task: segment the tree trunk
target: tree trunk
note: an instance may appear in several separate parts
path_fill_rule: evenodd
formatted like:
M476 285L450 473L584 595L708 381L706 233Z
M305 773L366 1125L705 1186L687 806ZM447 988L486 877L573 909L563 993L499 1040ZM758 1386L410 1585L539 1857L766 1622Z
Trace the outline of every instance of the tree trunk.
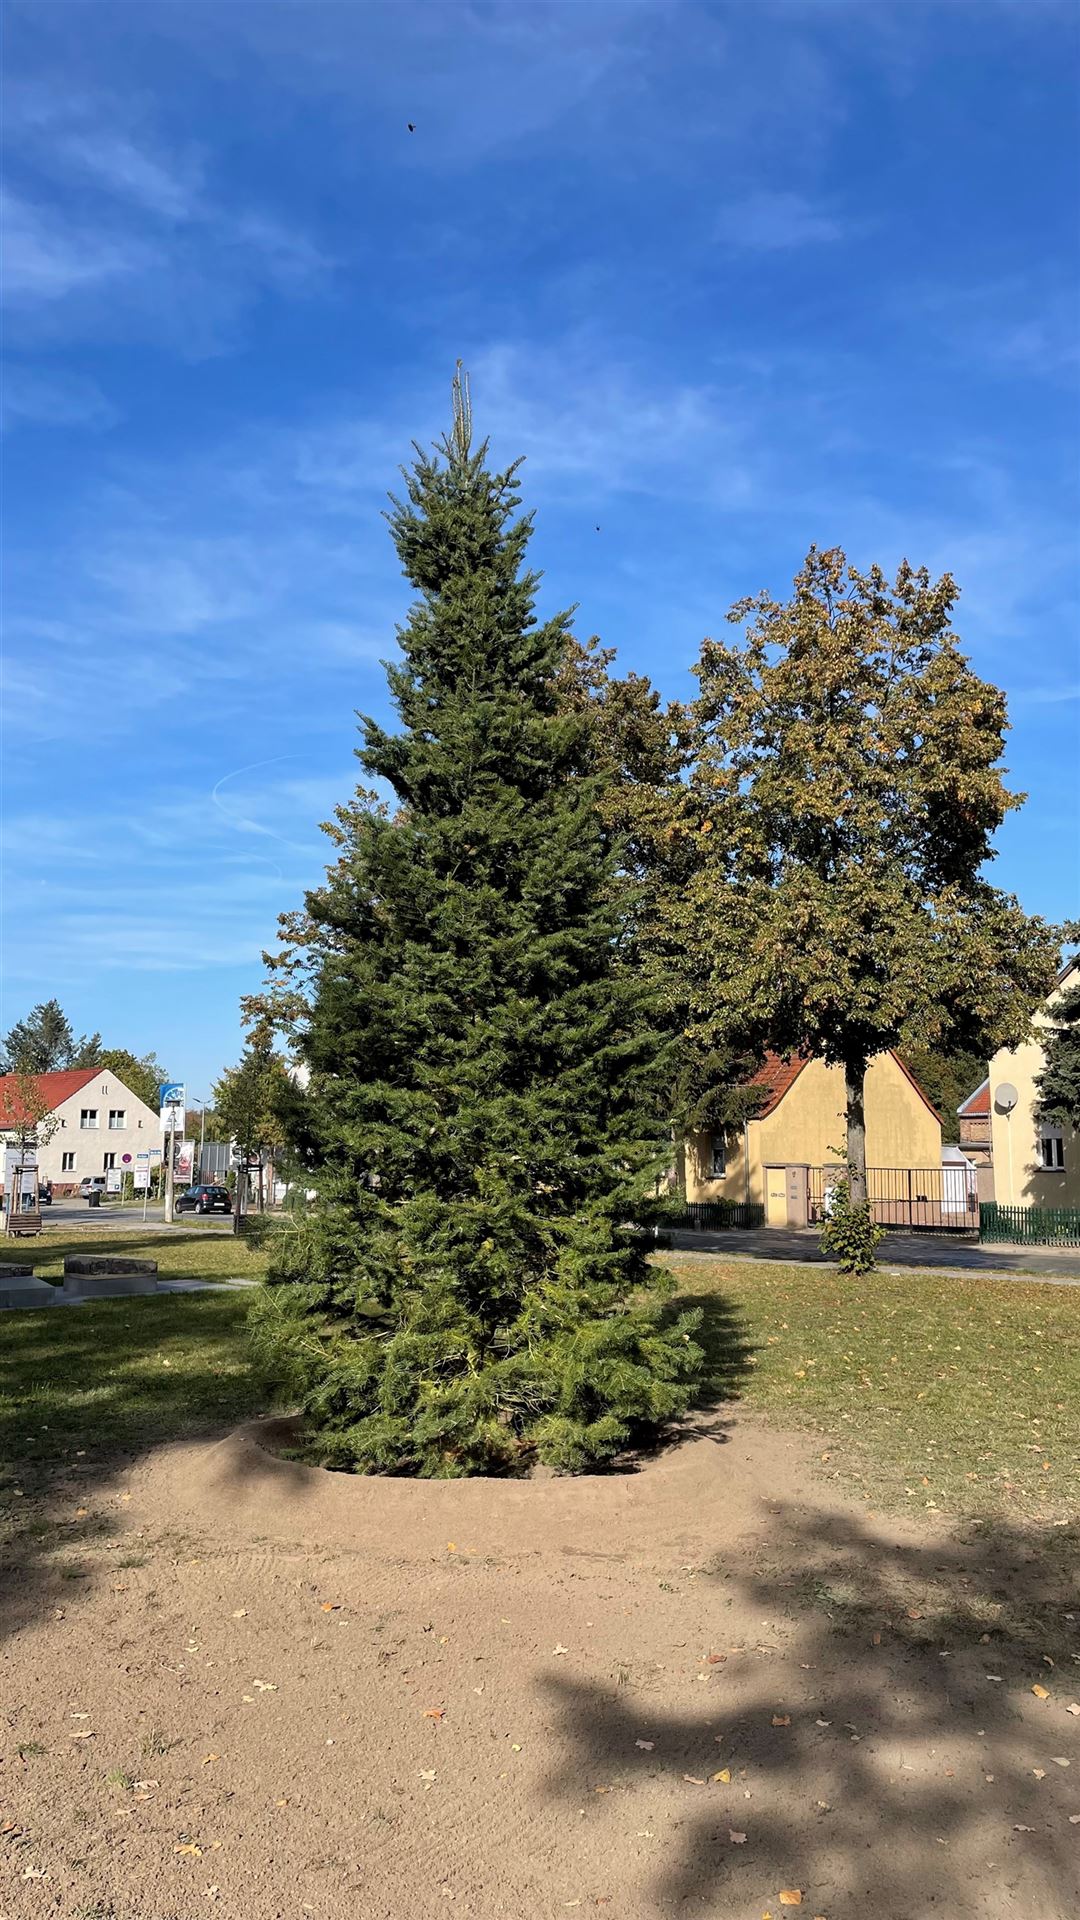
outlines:
M867 1199L865 1118L864 1103L866 1066L865 1059L845 1063L846 1120L847 1124L846 1158L848 1163L851 1201L853 1206L865 1205Z
M686 1171L686 1146L685 1137L679 1128L674 1144L674 1179L675 1189L685 1204L687 1192Z

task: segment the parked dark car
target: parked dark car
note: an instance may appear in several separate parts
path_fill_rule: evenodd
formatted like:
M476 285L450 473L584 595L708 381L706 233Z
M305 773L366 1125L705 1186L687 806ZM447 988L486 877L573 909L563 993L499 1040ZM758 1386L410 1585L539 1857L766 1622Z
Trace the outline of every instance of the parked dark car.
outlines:
M217 1210L229 1215L232 1210L231 1196L224 1186L197 1185L182 1192L175 1201L175 1209L176 1213L195 1212L207 1214Z
M39 1182L39 1201L41 1205L52 1205L53 1201L53 1186L50 1178Z

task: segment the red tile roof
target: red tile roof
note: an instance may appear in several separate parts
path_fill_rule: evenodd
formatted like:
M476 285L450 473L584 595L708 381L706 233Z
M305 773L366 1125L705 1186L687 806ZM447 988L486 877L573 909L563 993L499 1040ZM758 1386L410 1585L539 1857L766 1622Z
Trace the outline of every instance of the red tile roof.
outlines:
M984 1116L990 1114L990 1093L989 1078L987 1078L957 1107L957 1114L965 1116Z
M786 1059L770 1052L759 1068L749 1078L745 1084L751 1087L758 1087L765 1090L765 1096L755 1118L764 1118L773 1111L793 1084L808 1061L808 1056L791 1056Z
M99 1068L77 1070L66 1070L32 1076L37 1097L49 1111L54 1110L97 1077ZM11 1128L20 1124L29 1117L20 1098L20 1076L13 1074L0 1075L0 1128Z

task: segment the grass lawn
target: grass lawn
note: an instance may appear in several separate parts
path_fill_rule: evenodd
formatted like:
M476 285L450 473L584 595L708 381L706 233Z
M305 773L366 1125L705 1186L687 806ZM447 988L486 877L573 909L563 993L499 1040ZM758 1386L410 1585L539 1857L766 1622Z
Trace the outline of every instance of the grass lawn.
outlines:
M36 1484L37 1470L82 1453L87 1464L107 1462L183 1436L223 1429L267 1406L267 1396L251 1368L245 1329L248 1298L238 1292L127 1297L79 1307L7 1312L0 1316L0 1486Z
M1000 1513L1031 1519L1075 1518L1080 1512L1080 1289L975 1276L959 1279L916 1270L849 1281L821 1267L667 1257L682 1289L706 1310L703 1340L722 1374L737 1330L749 1346L747 1372L733 1384L742 1401L783 1427L815 1430L830 1442L822 1451L845 1477L857 1479L876 1504L956 1514Z
M197 1278L258 1277L265 1272L266 1254L250 1246L242 1236L210 1231L203 1225L185 1226L167 1231L140 1232L139 1227L90 1230L82 1227L72 1230L46 1229L40 1237L17 1244L18 1250L0 1257L32 1263L38 1278L60 1280L65 1256L113 1255L128 1258L148 1258L156 1261L162 1278Z
M781 1426L821 1433L827 1468L860 1485L876 1504L960 1516L997 1513L1036 1521L1080 1515L1080 1288L908 1272L849 1282L822 1268L672 1256L664 1259L678 1274L681 1292L705 1309L704 1335L717 1389ZM0 1315L0 1475L82 1449L99 1461L186 1435L219 1430L267 1406L268 1395L251 1370L245 1330L248 1297L239 1293L125 1299L69 1309ZM38 1270L58 1274L65 1251L147 1253L165 1275L259 1275L267 1255L225 1234L47 1235L33 1250Z

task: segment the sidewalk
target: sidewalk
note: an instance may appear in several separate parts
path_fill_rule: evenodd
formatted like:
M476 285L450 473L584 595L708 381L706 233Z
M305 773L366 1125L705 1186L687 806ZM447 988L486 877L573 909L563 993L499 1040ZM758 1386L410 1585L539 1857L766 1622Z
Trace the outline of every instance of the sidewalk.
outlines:
M982 1246L972 1240L941 1235L896 1233L887 1235L880 1244L877 1257L879 1266L933 1268L944 1272L981 1273L1002 1278L1012 1274L1064 1284L1080 1284L1080 1249L1002 1245ZM672 1248L685 1253L793 1263L829 1264L820 1251L816 1229L764 1228L755 1230L726 1230L710 1232L677 1231L670 1234Z

